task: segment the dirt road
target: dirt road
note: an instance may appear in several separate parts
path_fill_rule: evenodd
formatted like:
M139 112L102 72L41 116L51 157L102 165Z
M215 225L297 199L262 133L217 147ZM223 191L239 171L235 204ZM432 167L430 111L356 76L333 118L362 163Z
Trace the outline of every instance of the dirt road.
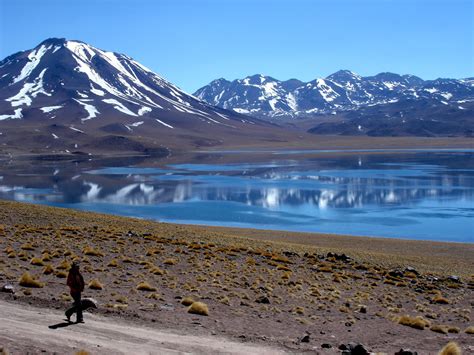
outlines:
M38 308L8 302L0 301L0 344L12 353L48 353L73 354L79 350L85 350L93 354L180 354L184 353L207 354L283 354L282 350L255 344L241 343L215 336L206 337L172 333L164 330L142 327L113 320L92 314L86 314L86 323L68 325L64 320L64 315L61 311Z

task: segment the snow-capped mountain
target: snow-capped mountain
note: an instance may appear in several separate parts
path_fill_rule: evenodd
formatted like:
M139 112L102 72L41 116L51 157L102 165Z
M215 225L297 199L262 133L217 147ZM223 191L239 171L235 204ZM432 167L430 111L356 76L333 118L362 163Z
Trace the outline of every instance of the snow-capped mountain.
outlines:
M232 81L221 79L216 80L196 91L194 96L216 106L257 117L274 119L279 118L309 117L322 114L332 114L357 110L363 108L405 101L429 101L434 105L447 105L462 111L462 103L474 101L474 82L472 78L459 80L451 79L441 79L425 81L418 77L411 75L400 75L392 73L381 73L374 76L362 77L353 72L346 70L341 70L325 78L319 78L306 83L293 79L286 81L280 81L271 77L260 75L255 75Z
M169 129L191 122L198 122L213 125L231 125L232 120L241 122L242 117L216 108L182 91L147 68L128 56L95 48L83 42L52 38L41 43L34 49L14 54L0 62L0 120L19 119L35 119L61 117L65 120L71 120L78 126L106 117L113 116L122 118L124 126L132 129L148 122Z
M222 139L221 135L230 134L244 128L252 129L262 122L239 114L212 106L203 101L184 92L127 55L102 50L80 41L52 38L44 41L33 49L13 54L0 62L0 139L5 140L7 128L15 126L23 127L34 125L34 131L43 134L42 138L35 138L36 141L44 141L45 146L55 145L67 135L63 132L88 134L93 131L96 137L98 131L111 134L146 136L154 139L171 135L187 136L198 141L210 134L215 141ZM64 130L60 134L53 131L59 127ZM55 140L53 142L47 141L45 135ZM70 148L77 148L77 143ZM46 125L47 129L40 127Z

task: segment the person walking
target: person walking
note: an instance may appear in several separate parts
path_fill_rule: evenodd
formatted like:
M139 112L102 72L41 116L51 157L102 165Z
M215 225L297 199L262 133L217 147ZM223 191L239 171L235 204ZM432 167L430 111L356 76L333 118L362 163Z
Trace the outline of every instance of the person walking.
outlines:
M80 272L78 262L73 262L67 278L67 285L70 289L70 294L74 301L73 307L72 307L65 312L68 322L70 322L70 318L74 312L76 315L76 323L84 323L82 310L81 297L85 285L83 277Z

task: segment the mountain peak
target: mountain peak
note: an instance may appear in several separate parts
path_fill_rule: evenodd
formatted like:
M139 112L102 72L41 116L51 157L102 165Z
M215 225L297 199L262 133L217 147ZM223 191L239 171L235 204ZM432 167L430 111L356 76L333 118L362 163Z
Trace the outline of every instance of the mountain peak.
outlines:
M103 119L110 118L123 120L122 130L129 132L142 125L157 125L167 129L173 129L184 116L189 116L200 122L227 127L232 127L225 122L233 119L233 113L211 107L206 103L184 92L128 56L113 52L99 49L81 41L62 38L48 38L32 49L14 54L4 60L0 69L0 120L39 118L52 119L56 117L62 120L82 124L99 117Z
M361 79L361 76L360 76L354 72L346 69L342 70L340 70L326 77L326 79L335 81L346 82L357 81Z
M62 45L66 43L67 42L66 38L61 38L51 37L53 38L49 38L41 42L38 46L45 45Z

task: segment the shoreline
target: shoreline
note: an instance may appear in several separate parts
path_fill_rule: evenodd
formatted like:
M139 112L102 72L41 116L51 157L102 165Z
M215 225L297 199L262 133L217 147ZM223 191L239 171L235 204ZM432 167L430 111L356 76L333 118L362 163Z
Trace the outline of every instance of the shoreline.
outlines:
M160 229L165 226L167 230L179 229L185 231L190 231L193 235L199 233L204 237L219 235L223 238L260 243L272 243L299 248L308 248L345 253L356 255L364 259L370 254L370 259L396 266L398 257L399 262L411 262L425 268L420 263L428 263L430 268L447 275L446 270L451 270L455 273L469 276L474 273L474 243L437 241L427 240L394 238L374 236L359 236L329 233L305 232L265 229L218 226L163 222L154 220L81 210L30 203L6 200L0 200L0 213L6 209L26 210L23 215L28 213L43 214L50 212L54 215L64 213L69 216L73 216L76 223L95 218L109 222L118 222L128 224L143 229ZM444 267L437 267L429 261L434 258L442 258L453 262L449 268ZM470 266L463 271L458 265ZM456 263L456 269L452 269Z

